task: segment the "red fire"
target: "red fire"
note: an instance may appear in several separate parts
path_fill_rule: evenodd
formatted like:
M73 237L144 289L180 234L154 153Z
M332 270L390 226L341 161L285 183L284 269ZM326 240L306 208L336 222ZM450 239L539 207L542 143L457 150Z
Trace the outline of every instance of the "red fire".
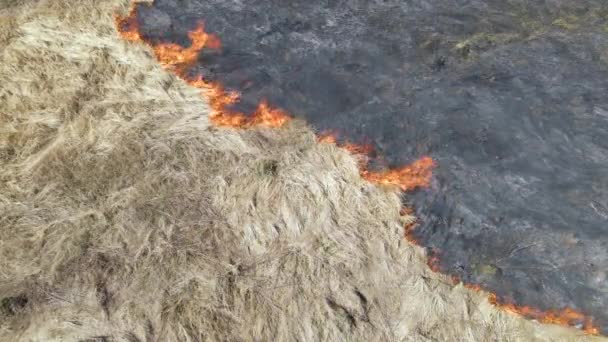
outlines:
M160 64L191 85L202 90L202 94L211 107L210 119L216 125L237 128L246 128L254 126L281 127L291 120L291 116L283 110L271 107L266 101L260 102L255 112L248 115L230 109L230 106L238 102L240 97L239 92L227 91L218 83L206 81L202 76L190 76L187 71L197 60L199 53L204 49L221 49L221 42L217 36L207 33L201 21L188 35L191 42L189 48L172 43L153 42L143 37L141 33L137 16L137 8L144 4L133 2L127 17L116 16L115 21L117 29L123 39L133 42L141 42L151 47ZM432 170L436 165L432 158L424 157L404 167L376 172L367 169L367 156L373 152L373 146L365 144L356 144L348 142L338 143L337 133L325 133L318 137L318 142L335 144L360 157L361 177L373 183L399 187L403 191L409 191L419 187L428 187L432 177ZM582 324L585 332L591 334L599 334L599 328L594 326L592 320L581 313L568 308L558 311L543 311L526 306L520 306L500 301L495 294L489 293L489 302L507 311L540 321L540 322L574 326ZM435 249L431 251L427 262L432 271L440 272L439 250ZM412 243L419 244L413 233L418 224L414 222L405 226L405 237ZM484 291L479 285L465 283L465 287L475 291ZM411 208L403 208L402 215L411 214ZM452 276L454 283L461 282L457 277Z

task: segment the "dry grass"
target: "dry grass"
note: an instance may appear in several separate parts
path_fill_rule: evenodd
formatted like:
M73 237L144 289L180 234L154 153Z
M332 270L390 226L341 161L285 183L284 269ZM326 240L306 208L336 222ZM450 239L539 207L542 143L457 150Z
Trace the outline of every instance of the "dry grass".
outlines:
M494 309L483 295L469 291L428 270L422 250L403 241L403 218L399 218L399 196L392 190L378 188L360 180L354 158L329 145L317 144L310 129L298 121L281 130L236 131L209 127L206 105L194 90L159 68L146 47L120 41L112 24L112 11L126 8L126 0L15 1L0 10L0 308L0 341L188 341L211 340L244 341L283 340L488 341L580 341L586 338L576 330L533 323Z

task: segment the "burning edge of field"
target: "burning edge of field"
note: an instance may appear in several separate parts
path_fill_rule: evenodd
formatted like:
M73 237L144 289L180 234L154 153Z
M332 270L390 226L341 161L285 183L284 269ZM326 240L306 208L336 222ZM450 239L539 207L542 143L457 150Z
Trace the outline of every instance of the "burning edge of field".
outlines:
M151 2L133 2L127 16L116 15L115 20L117 30L124 40L143 43L152 49L159 63L189 84L201 90L201 94L211 106L210 120L215 126L238 128L248 128L256 126L275 128L282 127L292 119L291 115L282 109L273 107L264 100L259 103L256 110L250 114L234 111L228 108L240 100L239 92L228 91L219 83L205 80L202 75L191 76L188 71L197 61L199 53L204 49L221 49L221 42L218 37L205 31L204 23L200 22L188 35L192 44L187 48L173 43L153 42L142 36L137 15L139 6L151 6ZM368 167L373 146L356 144L348 142L339 142L338 134L334 132L327 132L318 135L318 142L334 144L358 157L361 177L372 183L397 187L404 192L429 186L432 176L432 170L437 166L432 158L425 156L407 166L379 171L371 171ZM475 291L487 293L490 303L508 312L545 323L576 327L591 335L599 335L599 328L594 325L592 318L570 308L543 311L529 306L520 306L503 300L496 295L475 284L463 284L468 288ZM428 265L434 272L440 272L439 261L440 251L432 248L428 254ZM411 243L421 246L420 242L415 238L414 233L417 223L413 222L405 227L405 238ZM402 215L412 214L411 208L402 208ZM453 275L452 279L455 285L462 281Z

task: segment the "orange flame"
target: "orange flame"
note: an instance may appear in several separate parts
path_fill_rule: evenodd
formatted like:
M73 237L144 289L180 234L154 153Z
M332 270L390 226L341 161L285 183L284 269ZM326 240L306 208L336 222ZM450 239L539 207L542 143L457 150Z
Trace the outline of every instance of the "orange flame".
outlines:
M397 186L403 191L409 191L419 187L428 187L432 178L432 170L436 165L433 159L429 157L424 157L408 165L395 169L378 172L372 172L367 169L367 159L360 158L361 177L372 183ZM357 156L367 156L374 151L373 145L367 144L357 144L349 142L348 141L338 145L338 133L330 131L321 133L318 138L318 142L334 144L344 149Z
M138 5L149 4L133 2L127 17L115 16L115 23L120 36L127 41L142 42L150 46L161 65L170 70L189 84L202 90L202 96L205 97L211 108L210 120L216 125L238 128L244 128L260 125L270 127L281 127L291 119L290 115L281 109L273 108L265 101L261 102L253 114L247 115L228 109L240 100L239 92L227 91L218 83L205 81L201 76L189 77L186 70L195 63L201 50L205 48L221 49L221 42L217 36L206 33L203 23L199 22L196 28L188 34L191 43L188 48L172 43L154 43L142 37L137 16ZM435 162L429 157L424 157L411 164L400 168L377 172L368 171L364 158L361 164L361 177L373 183L397 186L405 192L419 187L427 187L430 183ZM599 329L593 325L592 319L574 310L567 308L560 311L551 310L543 311L526 306L518 306L514 304L501 302L495 294L489 293L489 302L507 311L546 323L575 326L583 323L583 330L589 334L599 334ZM346 142L338 146L360 157L368 155L374 151L372 145L362 145ZM439 250L433 248L427 262L432 271L440 272ZM405 226L405 236L410 242L420 245L413 235L418 223L414 222ZM318 142L337 144L337 133L319 134ZM475 291L484 291L479 285L465 284L464 286ZM401 214L412 214L411 208L404 207ZM455 284L461 282L457 276L452 276L452 280Z
M191 42L190 47L185 48L179 45L172 43L163 43L153 46L153 49L156 56L161 65L168 67L177 67L182 70L193 65L196 61L200 52L204 48L217 49L221 48L221 42L216 36L206 33L202 22L199 22L194 30L188 33L188 36Z
M215 125L227 127L244 128L259 125L269 127L280 127L287 123L291 118L287 113L280 109L271 107L265 100L261 101L253 114L248 115L227 109L229 106L238 102L240 98L240 93L232 91L226 92L220 84L205 81L200 75L197 78L189 79L188 83L193 86L198 88L203 89L203 95L207 100L210 105L211 109L210 119Z
M359 156L365 156L369 155L374 152L374 147L370 144L358 144L346 141L339 143L339 134L335 131L330 130L318 134L317 141L321 143L335 144L336 145L352 154Z
M584 333L591 335L598 335L600 332L599 328L593 324L593 319L573 309L567 307L560 310L549 310L545 311L529 306L521 306L499 299L498 295L494 293L486 291L481 285L475 284L463 283L464 288L477 292L482 292L487 293L489 302L507 312L535 320L542 323L566 326L581 327ZM440 250L436 248L432 248L429 252L427 260L427 264L432 271L437 273L441 273L440 262ZM451 279L454 285L461 283L460 277L452 274ZM412 233L413 228L407 228L411 225L406 225L406 237ZM410 240L417 244L419 245L416 240Z
M406 240L413 244L420 245L420 241L417 240L414 235L414 230L415 230L417 226L417 222L413 222L408 224L405 226L405 236Z
M407 241L416 245L421 245L420 241L417 240L414 235L414 232L418 224L418 223L415 219L414 221L406 224L404 234L405 238ZM405 216L410 215L414 213L414 211L411 207L405 206L403 206L400 210L399 214L401 215L399 216Z
M465 282L464 287L474 291L477 292L483 291L482 287L480 285L476 284L470 284L466 283Z
M519 306L514 304L501 301L496 294L491 293L488 298L490 303L500 307L505 311L539 321L539 322L551 324L575 326L582 326L583 331L588 334L595 335L599 334L599 328L593 325L593 320L581 313L570 308L566 308L559 310L550 310L544 311L528 306Z
M128 16L122 17L116 14L114 16L115 24L120 35L124 40L131 41L142 41L139 24L137 16L137 9L138 3L134 1L131 5Z
M318 134L317 139L318 142L321 143L333 144L337 144L337 134L336 134L329 132L326 132Z
M140 28L137 17L137 3L133 3L126 17L116 16L115 21L117 29L124 39L130 41L140 41L151 47L157 59L162 66L172 71L179 77L191 85L203 90L202 94L210 105L211 109L210 119L215 125L239 128L255 126L280 127L287 123L291 118L284 110L273 108L265 101L261 102L254 113L247 115L231 110L229 106L238 102L240 95L236 92L227 92L217 83L205 81L201 76L192 77L187 74L188 68L195 64L201 51L205 48L216 49L221 49L221 41L217 36L207 33L203 22L199 22L194 30L190 31L188 35L191 43L189 47L185 47L172 43L157 43L144 39L140 33Z
M342 148L346 150L355 155L367 155L371 154L374 150L374 147L370 144L358 144L347 142L340 146Z
M374 183L398 186L404 191L408 191L420 187L428 187L432 178L432 170L436 165L433 159L429 157L424 157L411 164L395 169L391 169L380 172L373 172L366 170L362 170L362 176L369 181Z

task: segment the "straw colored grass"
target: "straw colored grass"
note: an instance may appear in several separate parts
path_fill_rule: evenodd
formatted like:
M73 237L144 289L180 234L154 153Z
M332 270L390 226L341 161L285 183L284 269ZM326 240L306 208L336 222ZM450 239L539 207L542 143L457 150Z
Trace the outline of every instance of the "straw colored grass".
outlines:
M296 120L283 129L234 130L214 128L207 119L208 107L196 91L159 67L146 46L120 41L113 25L112 12L126 10L127 0L75 0L33 1L4 1L0 8L0 341L356 341L580 341L587 338L577 330L535 323L500 311L489 304L483 294L472 292L427 269L423 251L403 240L403 224L411 218L399 217L400 200L395 190L379 188L360 179L354 157L330 145L316 143L311 128Z

